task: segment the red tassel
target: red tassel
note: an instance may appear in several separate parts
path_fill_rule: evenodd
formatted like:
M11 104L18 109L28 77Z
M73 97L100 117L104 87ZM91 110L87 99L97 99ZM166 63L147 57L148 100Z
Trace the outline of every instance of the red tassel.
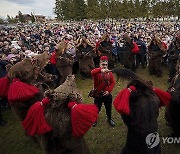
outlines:
M9 97L8 96L8 92L10 84L10 81L7 75L6 77L4 77L0 78L0 97L5 98Z
M98 109L96 105L92 104L79 104L76 102L70 102L69 101L68 106L71 110L71 114L72 130L72 135L75 137L79 137L84 135L89 129L97 119L98 117Z
M9 102L17 102L21 101L23 102L34 97L35 95L39 93L39 89L32 85L27 84L22 82L18 79L16 78L17 79L13 79L13 81L9 88L8 94L8 98Z
M153 90L159 98L160 100L160 106L167 106L171 100L171 94L168 92L162 90L158 88L155 88L154 86Z
M47 124L44 114L44 107L51 102L50 101L48 98L45 98L41 101L43 102L37 102L31 106L24 121L22 123L23 128L27 131L27 133L29 136L40 135L44 134L50 131L52 131L52 127Z
M126 88L121 91L116 97L117 98L115 98L113 103L115 108L117 111L118 112L121 114L130 115L129 99L130 95L131 95L131 91L135 91L136 89L136 87L135 86L131 86L128 88Z

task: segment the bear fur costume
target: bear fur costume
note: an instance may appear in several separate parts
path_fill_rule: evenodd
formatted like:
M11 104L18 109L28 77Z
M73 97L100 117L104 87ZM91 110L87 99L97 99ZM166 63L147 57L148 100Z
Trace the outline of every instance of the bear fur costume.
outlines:
M60 80L60 84L64 83L68 75L72 75L72 70L73 62L72 58L73 60L72 56L67 53L66 54L66 50L68 46L65 42L66 41L61 41L58 45L56 52L57 53L56 56L56 67L59 72L61 77Z
M61 58L57 58L56 61L56 65L57 69L59 72L61 77L60 80L60 84L64 83L68 75L72 75L72 71L73 61L68 58L64 57L59 57Z
M100 40L98 44L97 51L98 49L98 54L100 57L103 56L107 56L109 60L109 69L113 69L114 67L115 60L113 59L112 54L112 43L109 38L109 35L108 34L104 34Z
M170 83L175 76L176 74L176 67L177 63L179 56L178 58L180 51L180 33L179 36L178 36L175 38L174 39L171 43L168 49L167 54L168 52L169 67L169 80L168 80Z
M71 118L71 114L70 110L67 105L69 101L76 101L80 103L82 103L83 97L82 99L82 95L80 92L77 88L74 75L69 75L64 83L58 87L53 91L46 91L45 94L47 96L51 99L51 103L46 107L45 112L45 117L48 123L52 126L53 130L50 132L40 136L38 136L38 140L40 143L46 154L88 154L89 150L83 137L76 138L72 136Z
M131 113L129 116L123 115L121 115L123 120L126 125L128 129L126 144L122 152L124 154L156 154L160 153L160 144L157 146L151 149L147 146L146 142L146 138L148 134L157 132L158 130L158 125L157 120L159 113L159 103L160 103L159 99L155 93L152 90L151 86L150 86L146 83L145 83L140 80L134 79L135 80L131 80L127 87L133 85L137 88L135 92L131 92L130 101L130 107Z
M118 77L119 77L130 80L127 86L128 89L131 86L135 87L135 90L130 89L130 94L128 102L124 101L126 102L125 106L127 106L127 102L130 110L128 114L118 111L121 115L123 121L127 127L128 130L127 135L126 144L122 151L120 152L123 154L159 154L160 152L160 144L157 146L153 148L148 148L147 144L146 143L146 138L148 134L157 132L158 130L158 125L157 120L159 113L159 109L160 101L158 97L154 91L152 86L150 82L145 81L141 79L135 74L130 70L124 69L116 69L112 71L118 75ZM128 98L124 96L118 94L115 99L114 101L114 105L117 111L117 103L122 104L119 99L124 99Z
M79 70L82 75L83 76L87 77L91 77L91 70L95 68L95 65L93 59L94 58L96 57L96 53L94 52L94 48L93 44L92 44L85 38L81 38L79 44L75 47L77 47L77 51L76 51L79 62ZM87 45L86 49L83 45L83 43L87 44Z
M157 77L161 77L163 72L162 73L161 65L162 57L166 52L166 50L164 46L163 45L162 41L156 36L155 35L151 42L149 46L148 45L148 50L150 57L149 61L148 70L150 75L156 75Z
M133 53L132 52L133 47L134 47L132 39L126 34L123 36L123 38L125 41L124 50L123 63L125 68L130 69L134 71L135 71L136 67L135 69L135 58Z
M13 79L18 78L23 82L29 84L33 85L38 84L37 80L39 75L41 74L41 72L45 66L47 64L50 57L50 56L48 53L44 52L43 54L33 57L33 59L28 58L21 61L17 63L8 70L8 76L10 80L11 83ZM34 96L36 97L26 100L28 101L10 102L12 108L15 112L18 117L19 117L21 121L24 120L29 109L35 102L42 99L43 98L43 94L41 90L39 88L39 93Z
M172 98L171 102L170 102L168 107L166 108L166 112L165 117L168 124L173 128L173 132L172 136L179 137L180 137L180 119L179 121L180 113L180 60L178 60L177 65L177 71L175 76L173 80L172 81L172 85L170 86L169 91L171 94Z

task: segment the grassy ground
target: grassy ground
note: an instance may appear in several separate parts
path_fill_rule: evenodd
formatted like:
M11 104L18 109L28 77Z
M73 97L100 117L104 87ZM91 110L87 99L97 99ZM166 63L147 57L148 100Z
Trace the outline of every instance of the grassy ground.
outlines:
M102 107L102 111L100 113L97 127L92 127L85 136L86 141L89 147L92 154L118 154L125 144L126 140L126 134L127 130L119 114L113 108L112 112L113 118L117 125L113 128L108 125L106 118L105 111L104 107ZM29 138L25 136L21 126L20 122L15 115L11 110L6 110L8 111L4 111L4 120L8 121L8 125L4 127L0 127L0 153L5 154L42 154L42 151L39 146L33 143ZM167 79L167 69L164 68L164 74L162 78L157 78L153 76L149 76L147 69L138 69L137 74L147 80L151 80L154 82L154 86L167 90L168 86ZM92 87L92 79L83 80L77 75L76 82L79 88L82 92L84 97L84 103L93 103L93 99L87 97L88 93ZM158 120L159 128L159 132L160 136L166 137L171 133L171 129L165 125L164 114L164 108L160 108L160 114ZM162 154L169 154L171 153L176 154L180 154L180 146L172 144L161 144ZM116 85L113 91L112 95L115 97L120 90L126 86L125 81L120 81Z

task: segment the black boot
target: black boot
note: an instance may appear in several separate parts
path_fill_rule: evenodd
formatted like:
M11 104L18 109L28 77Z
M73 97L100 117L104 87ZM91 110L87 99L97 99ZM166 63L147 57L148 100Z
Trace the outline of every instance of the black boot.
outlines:
M82 80L85 80L87 78L85 73L81 72L81 76Z
M97 123L97 120L93 125L93 127L96 127Z
M107 121L110 125L110 126L114 127L115 126L115 122L111 119Z

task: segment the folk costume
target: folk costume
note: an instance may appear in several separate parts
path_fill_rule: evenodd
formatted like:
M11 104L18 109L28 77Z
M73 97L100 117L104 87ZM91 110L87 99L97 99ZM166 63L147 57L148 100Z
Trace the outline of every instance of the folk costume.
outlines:
M73 57L72 59L72 56L67 52L65 51L67 51L68 43L69 42L67 42L63 40L63 41L60 42L57 49L56 56L56 66L59 72L61 77L60 80L60 84L64 83L64 82L66 79L68 75L72 75Z
M172 136L175 137L180 137L180 124L179 120L180 112L180 60L177 61L177 65L176 67L177 71L175 76L172 81L171 86L170 86L168 91L171 93L172 98L170 104L169 102L169 106L167 106L165 114L165 118L167 122L168 126L171 126L173 130L173 132Z
M85 77L90 77L91 75L91 70L95 68L95 67L94 63L93 58L95 55L94 50L93 52L94 48L93 44L90 43L86 38L82 38L77 46L77 56L79 60L79 68L80 74L81 74L83 79L87 78Z
M112 42L111 42L108 34L104 34L98 44L97 51L98 49L98 55L101 56L107 56L109 60L109 67L110 69L114 68L114 59L112 57Z
M134 47L133 42L130 37L126 34L123 36L124 42L125 40L124 46L124 50L123 63L125 68L130 69L134 71L135 71L135 58L133 53L132 50Z
M115 126L114 120L113 122L111 115L112 105L112 97L111 93L115 85L115 80L113 74L107 69L108 67L108 57L106 56L102 56L100 59L100 67L98 68L93 69L91 72L92 77L94 82L94 89L96 92L97 96L95 96L94 100L94 104L98 106L99 112L100 112L102 105L103 102L104 104L106 109L106 113L108 121L108 122L111 126ZM94 125L95 127L97 123L95 123Z
M69 75L64 83L55 89L46 91L44 95L47 96L33 105L32 105L28 112L26 119L22 123L23 128L24 128L29 136L36 136L40 142L43 149L46 153L70 153L85 154L89 154L89 150L87 145L83 136L91 127L97 119L98 115L98 108L93 104L82 104L82 95L78 88L76 84L74 75Z
M17 63L13 66L9 68L8 73L5 78L1 78L0 83L0 88L3 89L0 93L0 97L7 98L12 108L21 120L23 120L26 116L28 110L31 105L36 101L43 98L42 97L41 91L36 85L38 76L40 75L43 68L45 67L49 60L50 56L47 52L44 52L43 54L29 58L23 60Z
M159 113L159 107L168 105L171 99L171 97L170 93L164 91L158 88L152 87L152 83L144 80L135 75L132 71L125 69L123 70L119 70L119 74L123 79L127 79L131 81L127 84L127 88L122 89L116 97L113 102L113 104L116 110L120 113L123 120L123 121L127 127L128 130L127 135L126 144L121 153L124 154L157 154L161 153L160 148L160 144L159 144L154 147L150 148L151 145L147 139L146 143L146 138L148 134L156 135L158 130L158 124L157 120Z
M168 55L169 65L169 80L168 80L170 83L175 76L176 72L176 67L178 59L178 57L180 53L180 34L178 35L177 35L173 42L171 44L168 50L168 53L169 57Z
M157 77L161 77L163 72L162 73L161 65L162 57L166 52L166 50L164 46L163 45L162 41L156 36L152 39L152 40L148 48L149 56L150 54L149 64L148 68L150 75L156 75Z

